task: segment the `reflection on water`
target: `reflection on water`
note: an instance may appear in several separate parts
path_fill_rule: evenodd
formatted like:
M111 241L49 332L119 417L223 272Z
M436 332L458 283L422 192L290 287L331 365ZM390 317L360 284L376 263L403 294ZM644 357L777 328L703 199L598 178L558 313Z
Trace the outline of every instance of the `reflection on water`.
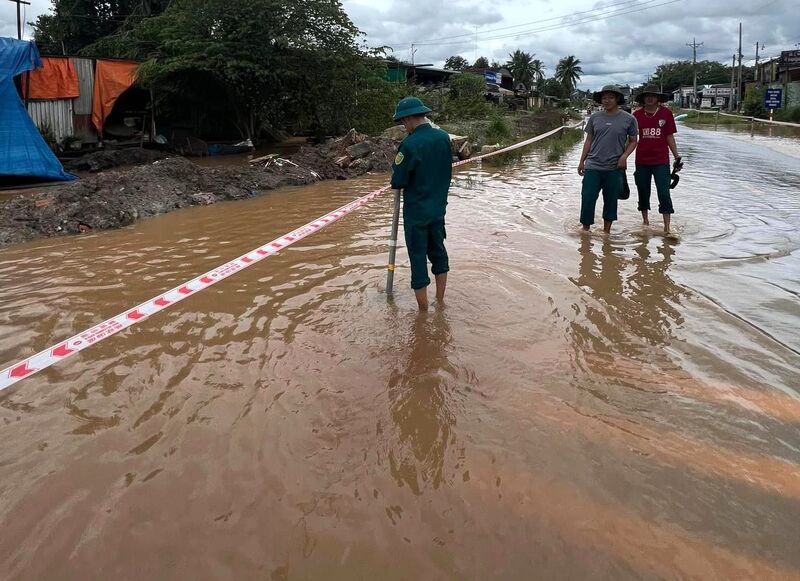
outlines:
M410 288L407 254L399 249L394 302L383 293L390 213L388 196L238 274L0 394L0 577L4 579L518 579L800 579L797 523L800 518L800 239L800 165L756 141L683 128L678 136L687 167L674 194L676 240L643 228L634 200L620 204L620 220L610 237L579 234L578 148L555 163L535 150L502 167L478 164L457 170L447 212L451 269L447 308L419 315ZM143 221L129 229L41 241L0 251L0 365L13 362L214 267L384 184L386 175L275 191L257 199L194 208Z
M409 344L402 349L402 356L405 360L401 368L394 371L389 378L388 390L392 419L397 431L397 445L389 451L390 470L399 486L407 485L416 494L421 494L427 485L435 489L442 485L444 464L447 448L451 441L455 419L453 411L453 384L455 380L455 369L447 360L447 350L452 339L450 328L443 310L439 308L429 316L424 313L417 315L413 320L409 334Z
M587 314L593 328L581 331L587 339L598 336L611 338L623 331L630 331L637 342L643 341L648 345L668 345L675 336L673 330L681 327L683 319L680 309L680 297L688 295L688 291L673 281L668 274L675 252L675 243L665 237L652 251L653 241L643 241L630 248L615 245L609 237L599 242L585 235L581 240L579 248L579 273L574 282L598 301L601 308L590 309ZM617 336L612 343L628 355L635 353L636 347L628 344L624 337ZM627 259L625 253L633 255Z

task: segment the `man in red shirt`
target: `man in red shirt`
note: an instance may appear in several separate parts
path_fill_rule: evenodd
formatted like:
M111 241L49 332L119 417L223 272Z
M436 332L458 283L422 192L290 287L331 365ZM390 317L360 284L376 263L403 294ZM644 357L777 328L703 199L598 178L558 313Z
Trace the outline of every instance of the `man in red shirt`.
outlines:
M677 131L673 115L670 109L661 105L668 98L652 85L647 85L635 100L644 106L633 113L639 128L639 143L636 152L634 177L638 192L639 202L638 208L642 213L644 225L649 225L648 214L650 206L651 181L655 181L659 205L659 212L663 217L665 234L670 232L670 218L674 211L670 193L670 179L669 150L675 159L675 170L679 171L682 166L674 136Z

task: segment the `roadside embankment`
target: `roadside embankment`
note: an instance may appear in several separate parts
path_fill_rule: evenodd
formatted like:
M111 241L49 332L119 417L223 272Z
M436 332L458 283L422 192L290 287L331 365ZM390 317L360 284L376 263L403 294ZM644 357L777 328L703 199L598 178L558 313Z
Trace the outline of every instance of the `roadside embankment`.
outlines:
M372 172L389 172L398 144L406 134L400 125L388 129L380 136L372 138L352 130L342 137L316 146L304 147L286 160L273 154L257 158L242 166L201 167L180 156L161 158L163 154L136 150L126 153L100 153L74 163L74 168L96 172L78 181L35 190L0 204L0 247L21 243L37 238L117 228L130 225L140 219L195 205L209 205L222 201L249 198L283 186L307 184L326 179L346 179ZM557 111L545 115L517 114L506 143L557 127L563 121ZM465 159L473 155L486 141L486 136L466 135L451 135L454 159ZM145 163L134 167L122 169L103 169L117 164L121 158L127 163Z

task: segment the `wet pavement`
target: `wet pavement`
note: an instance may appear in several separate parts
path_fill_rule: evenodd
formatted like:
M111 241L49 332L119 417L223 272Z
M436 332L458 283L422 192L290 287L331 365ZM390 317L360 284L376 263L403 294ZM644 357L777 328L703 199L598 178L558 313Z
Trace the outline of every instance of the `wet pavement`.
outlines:
M0 396L0 568L5 579L800 579L800 300L800 144L682 127L677 139L687 165L674 197L674 238L641 226L635 198L623 202L611 237L579 232L578 147L560 162L549 163L539 150L506 164L468 166L457 171L448 208L448 243L452 267L446 307L416 314L405 251L400 249L394 302L384 294L390 196L195 296L18 384ZM0 366L14 362L235 257L385 183L385 176L275 191L257 199L182 210L112 232L40 241L0 251Z

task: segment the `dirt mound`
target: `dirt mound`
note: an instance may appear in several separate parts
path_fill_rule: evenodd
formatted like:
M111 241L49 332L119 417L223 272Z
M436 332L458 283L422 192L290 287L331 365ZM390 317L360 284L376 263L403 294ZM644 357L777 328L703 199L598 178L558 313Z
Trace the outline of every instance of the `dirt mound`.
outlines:
M165 159L169 155L159 151L136 148L126 149L99 151L87 154L63 163L64 168L68 171L84 171L95 172L116 167L148 164L160 159Z
M0 206L0 246L24 242L38 237L116 228L132 224L138 219L194 205L208 205L220 201L253 197L262 191L289 185L298 185L311 183L319 179L306 169L291 167L259 169L249 168L202 168L182 157L173 157L128 170L104 172L34 196L19 197Z
M129 225L139 219L194 205L208 205L219 201L253 197L264 191L287 185L301 185L324 179L344 179L361 175L370 171L387 172L391 167L398 141L390 136L371 138L351 130L347 135L314 147L304 147L288 160L271 155L253 160L248 167L200 167L181 157L164 158L159 152L137 149L97 152L71 162L67 167L73 170L97 171L112 165L146 164L129 169L101 172L78 181L49 189L43 193L16 198L0 206L0 247L41 237L116 228Z

